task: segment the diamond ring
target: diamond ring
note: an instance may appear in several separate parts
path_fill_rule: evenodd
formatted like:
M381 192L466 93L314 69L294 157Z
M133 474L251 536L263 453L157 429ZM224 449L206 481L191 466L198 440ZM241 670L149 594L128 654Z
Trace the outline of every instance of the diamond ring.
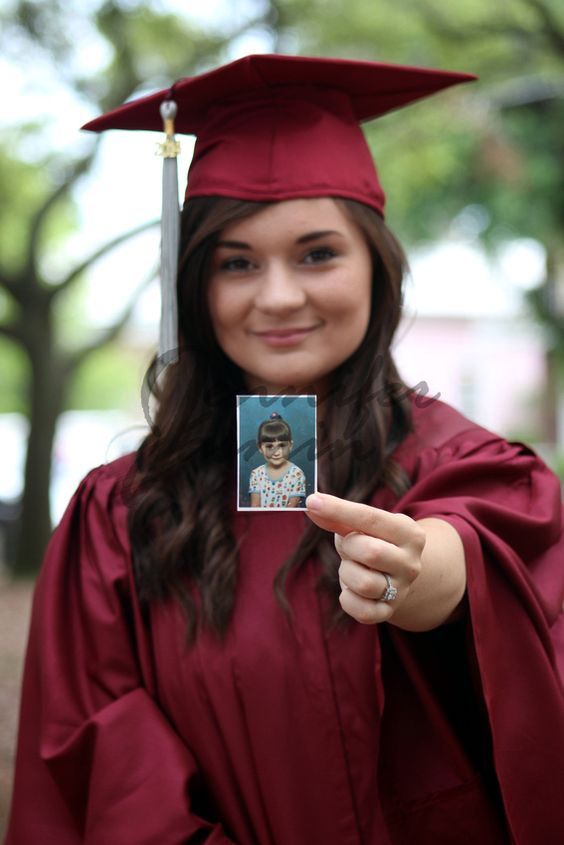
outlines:
M397 588L393 584L390 576L387 573L383 572L381 573L386 580L386 587L384 592L378 601L386 602L390 602L396 599L398 592Z

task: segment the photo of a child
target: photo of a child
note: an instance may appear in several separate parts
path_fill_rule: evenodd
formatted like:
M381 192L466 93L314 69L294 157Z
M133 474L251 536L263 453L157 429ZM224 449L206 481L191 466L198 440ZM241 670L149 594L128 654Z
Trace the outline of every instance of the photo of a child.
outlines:
M305 509L306 497L317 490L316 439L316 395L262 395L254 394L237 396L238 494L237 509L250 511L269 510Z
M249 484L250 504L252 508L294 508L302 506L306 493L306 482L304 472L288 458L293 446L292 436L290 426L277 412L273 412L267 420L261 422L257 434L257 447L267 463L253 469L250 474Z

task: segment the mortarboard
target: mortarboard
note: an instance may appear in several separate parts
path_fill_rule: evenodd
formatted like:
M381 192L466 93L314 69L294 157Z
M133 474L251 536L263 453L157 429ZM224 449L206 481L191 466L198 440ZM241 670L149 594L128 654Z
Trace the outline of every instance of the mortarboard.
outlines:
M83 128L97 132L112 129L139 130L162 130L164 121L167 140L163 146L165 164L163 196L162 309L160 355L168 355L176 349L176 257L178 250L178 217L175 132L197 136L188 178L187 198L198 196L220 196L259 201L276 201L306 197L335 196L358 200L383 214L385 198L372 158L359 124L378 117L448 87L476 79L470 74L361 61L276 55L252 55L200 75L179 80L169 88L125 104L87 123Z

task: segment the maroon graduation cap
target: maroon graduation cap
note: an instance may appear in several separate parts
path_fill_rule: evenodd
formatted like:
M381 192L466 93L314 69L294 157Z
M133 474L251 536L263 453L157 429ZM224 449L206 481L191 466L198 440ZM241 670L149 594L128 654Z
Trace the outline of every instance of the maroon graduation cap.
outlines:
M335 196L358 200L383 214L385 198L372 158L359 124L383 115L453 85L475 79L469 74L362 61L277 55L251 55L195 77L183 78L167 89L123 105L89 122L82 128L97 132L112 129L139 130L162 130L165 119L165 181L167 158L176 165L174 131L197 136L188 178L187 198L198 196L220 196L259 201L276 201L308 197ZM163 231L163 262L169 264L178 249L177 233L172 239ZM174 325L161 338L161 354L172 350ZM167 298L174 289L176 267L174 263Z

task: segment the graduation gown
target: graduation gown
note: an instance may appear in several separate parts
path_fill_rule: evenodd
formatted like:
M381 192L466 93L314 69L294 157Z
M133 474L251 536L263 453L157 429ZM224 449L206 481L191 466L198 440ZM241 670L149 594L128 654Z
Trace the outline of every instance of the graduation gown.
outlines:
M131 455L92 471L80 485L52 539L36 589L25 669L13 804L6 845L170 845L207 842L211 845L421 845L513 842L522 845L555 845L564 840L564 711L557 662L563 653L564 552L560 490L557 480L528 447L508 444L438 401L414 409L414 429L395 454L413 482L399 501L388 489L377 492L373 504L420 518L433 515L450 521L463 538L468 572L467 596L461 621L421 634L403 632L388 624L328 629L324 622L327 600L316 588L318 564L312 559L288 585L294 620L290 623L274 598L272 578L303 532L305 517L300 513L233 513L234 528L242 543L234 618L224 644L205 632L192 649L185 646L183 615L173 601L151 607L149 621L143 619L135 596L122 483L132 465Z

